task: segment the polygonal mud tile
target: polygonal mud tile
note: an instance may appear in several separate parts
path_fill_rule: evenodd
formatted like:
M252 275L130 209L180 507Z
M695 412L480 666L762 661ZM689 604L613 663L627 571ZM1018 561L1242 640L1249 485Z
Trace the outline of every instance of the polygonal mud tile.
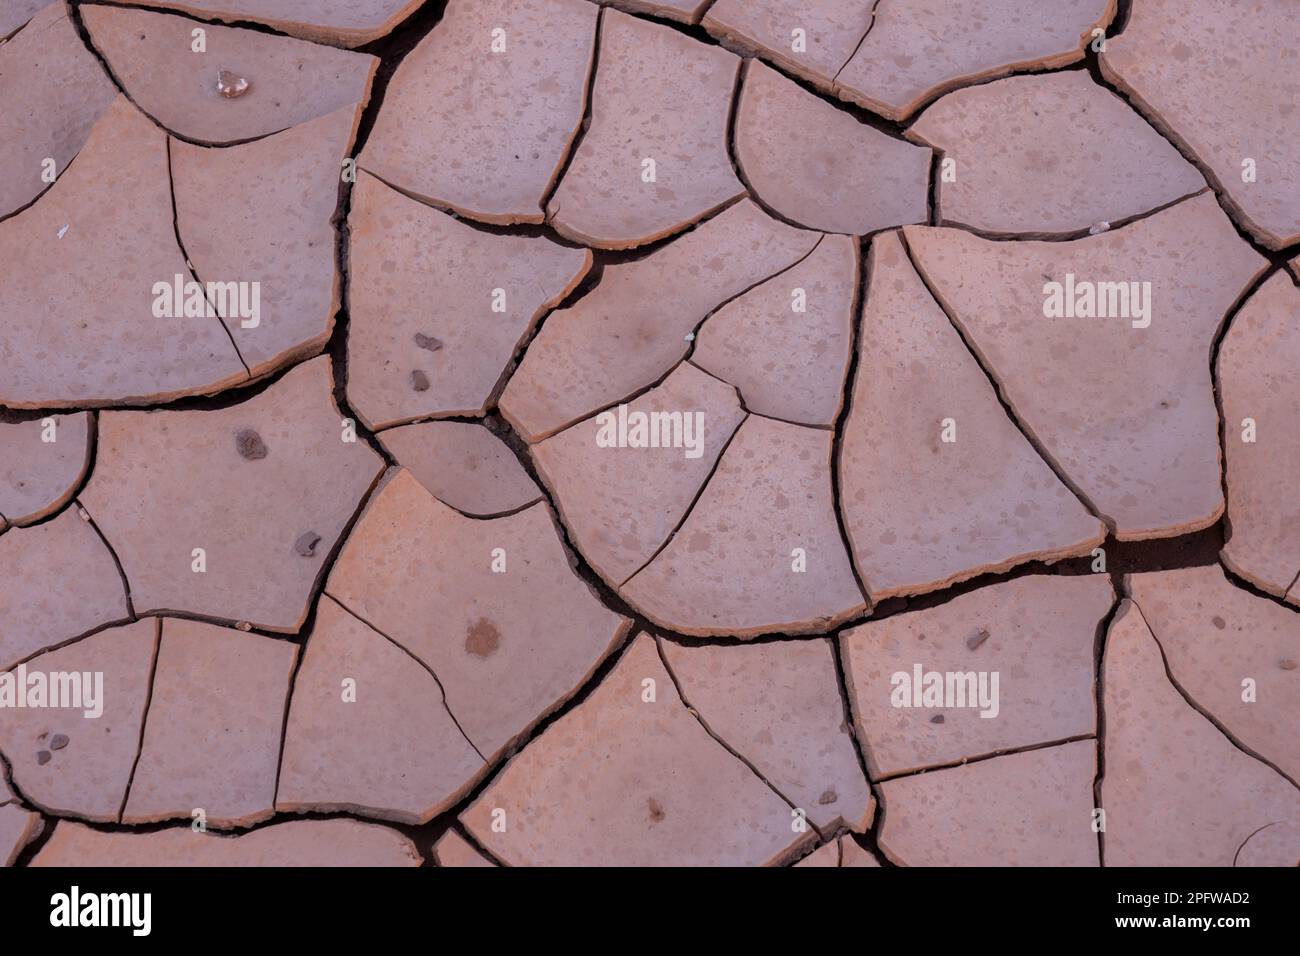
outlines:
M757 198L786 218L807 227L832 232L859 235L902 224L924 222L928 216L927 202L932 151L886 135L813 95L761 63L752 61L747 68L736 121L736 154L741 170Z
M1097 768L1096 742L1086 740L1019 753L1009 754L961 766L889 780L882 784L882 802L886 809L879 837L879 848L896 864L912 866L1099 866L1098 837L1092 828L1093 784Z
M1055 69L1083 58L1085 45L1098 40L1115 15L1117 0L1037 0L1029 5L1017 0L969 0L955 12L948 0L877 0L873 26L835 80L835 93L895 121L904 119L934 97L955 87L1021 70Z
M740 60L728 51L699 42L670 28L611 10L604 11L589 126L547 207L547 220L563 235L588 245L605 248L630 248L676 233L745 193L730 162L727 145L731 100Z
M170 289L191 279L174 232L166 136L121 96L101 116L73 165L38 202L0 224L0 260L6 263L5 281L0 284L0 314L7 316L0 334L0 404L26 408L100 405L118 402L156 402L201 392L212 392L247 378L247 373L219 320L200 306L185 316L184 303L171 303Z
M378 436L385 449L432 494L446 504L472 517L489 517L520 509L540 499L542 492L505 443L484 426L457 421L437 421L408 425L384 431Z
M117 90L94 57L83 45L62 1L46 5L17 36L0 46L0 162L7 174L0 181L0 217L9 215L29 203L49 187L51 176L61 175L80 151L97 119L117 95ZM43 4L32 3L33 10L10 2L0 12L0 37L21 25L10 21L10 15L25 17Z
M294 681L275 809L292 812L350 812L408 823L424 823L457 801L486 767L446 708L438 682L424 665L325 596L320 602L315 627L307 643L304 661Z
M490 761L581 686L625 633L629 622L603 607L571 569L548 508L542 502L508 517L487 520L469 519L435 499L407 472L399 470L373 498L340 555L327 583L327 593L358 617L420 659L437 677L446 695L447 707L478 750Z
M826 834L842 826L862 832L870 826L876 805L861 768L840 694L833 647L827 639L778 641L741 646L698 645L686 646L668 641L661 642L662 652L684 699L714 734L754 767L783 796L805 812L809 822Z
M849 835L843 835L840 840L840 867L847 868L880 868L881 864L872 853L864 849Z
M957 229L906 227L904 233L922 275L998 383L1012 412L1094 510L1116 529L1118 540L1172 536L1198 530L1217 522L1224 506L1219 470L1218 419L1210 376L1210 350L1228 309L1268 263L1239 237L1211 194L1206 193L1121 228L1075 241L1041 242L990 241Z
M606 411L535 445L531 450L539 474L551 493L576 545L590 564L611 586L618 587L645 565L680 524L745 414L732 387L684 362L657 387L618 409Z
M454 830L449 830L434 844L433 853L439 867L496 867L495 863L490 860L458 833Z
M1268 248L1279 249L1300 241L1300 174L1293 148L1300 135L1300 49L1296 40L1295 11L1289 4L1261 3L1247 7L1233 0L1149 0L1134 7L1123 33L1108 42L1099 59L1103 75L1123 90L1152 122L1185 151L1198 158L1208 169L1241 223Z
M594 57L598 8L585 0L452 0L438 26L402 61L388 87L382 108L359 161L362 167L388 183L427 202L482 221L494 223L543 222L542 203L561 169L583 120L588 79Z
M219 283L220 300L212 302L254 377L261 376L289 361L319 352L329 337L340 300L340 279L336 267L336 234L332 221L339 206L340 168L352 141L356 115L350 107L312 120L284 132L241 146L218 149L171 143L178 232L196 275L205 283Z
M1236 855L1233 865L1237 867L1300 867L1300 824L1283 822L1267 825L1248 838Z
M799 261L812 251L820 237L817 233L797 230L765 215L754 203L746 201L733 206L686 235L640 260L606 266L597 285L573 305L549 316L501 396L500 411L529 442L537 441L657 382L687 354L695 327L717 307Z
M654 622L683 634L753 636L777 631L791 634L824 631L861 612L866 606L846 554L834 510L831 474L832 434L827 430L807 428L751 415L743 422L691 512L661 552L620 590L624 597Z
M155 677L137 765L122 820L132 824L192 816L215 828L242 827L270 817L274 813L275 790L285 710L298 647L292 643L194 621L168 618L163 620Z
M823 845L807 856L795 863L794 867L806 867L821 868L825 867L836 868L840 863L840 846L838 840L833 840Z
M106 832L71 822L60 822L51 837L32 860L32 866L57 867L332 867L419 866L422 860L410 839L388 827L344 819L288 821L234 836L197 832L187 825L145 833Z
M833 426L840 409L849 356L858 285L858 250L856 240L841 236L825 236L807 258L723 306L702 325L690 362L737 386L748 411L801 424Z
M1103 664L1105 746L1101 798L1105 814L1106 863L1113 866L1230 866L1243 844L1261 827L1274 823L1300 823L1300 792L1272 768L1237 748L1221 731L1189 704L1168 680L1161 652L1139 608L1125 600L1110 627Z
M5 521L14 525L29 524L59 510L71 499L89 466L91 447L89 413L62 416L50 416L12 424L0 422L0 528Z
M0 38L9 37L29 22L42 8L46 7L48 0L8 0L0 14ZM62 3L57 4L62 10Z
M75 505L52 520L30 528L9 530L0 540L0 668L7 668L41 650L57 646L101 626L126 621L130 615L122 580L111 552L91 525L81 518Z
M371 82L379 62L377 58L251 30L231 28L153 12L91 5L81 12L91 40L127 94L147 115L178 136L205 143L230 144L260 137L344 109L356 123L369 98ZM197 27L204 31L204 51L195 51L192 32Z
M874 0L818 0L814 4L801 0L718 0L709 9L702 22L705 28L724 44L763 57L825 89L851 56L871 24Z
M118 553L137 612L176 611L253 624L273 631L296 632L306 618L311 592L327 556L383 467L382 459L363 442L352 440L331 399L332 378L328 356L297 366L262 394L226 409L202 411L112 412L100 415L97 466L81 500Z
M895 232L873 238L869 263L868 297L858 340L859 362L839 463L841 507L856 566L872 600L938 589L981 573L1002 571L1026 560L1052 560L1089 551L1103 540L1106 529L1061 481L1006 414L986 376L914 270Z
M349 398L362 420L374 430L426 416L483 415L514 356L542 314L564 298L584 276L593 260L589 251L563 247L545 238L486 233L407 197L364 173L355 187L349 225L351 231L350 262Z
M1129 592L1163 651L1171 676L1181 689L1243 745L1277 767L1293 781L1300 781L1300 741L1295 732L1296 715L1300 713L1300 676L1296 666L1300 656L1300 615L1232 584L1217 565L1129 576Z
M518 753L460 818L476 840L507 865L734 866L782 863L815 838L815 831L795 832L796 813L757 776L711 737L682 703L656 651L654 638L642 633L591 695Z
M149 619L107 630L32 659L0 678L0 750L9 761L15 782L30 803L51 813L110 823L118 822L136 759L153 670L158 621Z
M0 804L0 866L8 867L13 866L23 849L43 832L43 821L39 814L28 811L18 804Z
M348 47L359 47L388 34L420 5L421 0L105 0L111 3L126 3L171 9L206 19L257 22L288 34L320 43Z
M900 614L850 629L841 636L847 683L857 730L871 774L877 778L946 764L1017 748L1091 734L1095 732L1095 647L1098 626L1112 606L1113 594L1108 577L1102 574L1078 576L1032 575L978 589L936 607Z
M1119 97L1094 82L1085 70L1015 77L952 92L927 109L908 131L942 152L944 159L937 188L941 222L966 225L993 234L1054 234L1078 232L1140 215L1207 187L1203 176Z
M1220 348L1217 370L1223 411L1226 460L1227 513L1230 532L1221 556L1229 568L1261 589L1283 597L1300 571L1300 504L1295 495L1295 477L1300 471L1300 424L1295 417L1300 398L1300 291L1283 271L1268 279L1246 302L1234 318Z

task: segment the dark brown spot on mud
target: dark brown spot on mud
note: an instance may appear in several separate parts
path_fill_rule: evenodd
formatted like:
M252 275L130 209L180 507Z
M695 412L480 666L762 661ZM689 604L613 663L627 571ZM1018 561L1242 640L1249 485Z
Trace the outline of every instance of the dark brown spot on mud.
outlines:
M825 806L834 803L838 798L837 793L832 789L828 789L819 797L818 801L819 805Z
M322 537L313 531L308 531L299 536L295 542L294 548L296 553L301 556L308 557L314 556L315 549Z
M1226 622L1221 616L1216 615L1212 617L1212 622L1216 628L1221 630L1226 627Z
M45 749L37 752L37 761L38 765L43 766L51 761L51 753Z
M427 375L421 370L414 370L411 374L411 384L414 391L419 392L423 392L428 390L430 386L430 381Z
M489 620L485 618L479 618L469 629L465 643L465 648L467 652L481 658L486 658L492 655L498 648L500 641L500 635L495 625Z
M658 823L663 821L666 817L666 813L660 803L655 798L648 798L647 803L649 814L649 818L652 823Z
M268 449L258 433L252 429L243 429L236 434L236 445L239 455L248 460L259 460L265 458L268 453Z
M1289 671L1295 670L1297 667L1296 661L1289 659L1284 659L1279 662L1279 667L1284 670Z
M941 724L945 723L945 719L944 715L940 714L932 717L930 721L933 724Z
M49 746L51 751L57 751L66 748L70 741L68 736L61 734L56 734L51 738Z
M414 337L415 343L421 348L430 351L436 351L442 348L443 344L440 340L435 337L425 335L422 333L417 332Z

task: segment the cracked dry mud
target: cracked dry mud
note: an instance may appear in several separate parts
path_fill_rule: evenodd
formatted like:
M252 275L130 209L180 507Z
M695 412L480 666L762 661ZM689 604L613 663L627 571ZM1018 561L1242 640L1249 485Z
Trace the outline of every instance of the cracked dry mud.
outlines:
M1299 48L1293 10L1282 0L982 0L958 5L934 0L9 0L0 10L0 513L0 859L14 866L1026 865L1293 866L1300 862L1300 422Z

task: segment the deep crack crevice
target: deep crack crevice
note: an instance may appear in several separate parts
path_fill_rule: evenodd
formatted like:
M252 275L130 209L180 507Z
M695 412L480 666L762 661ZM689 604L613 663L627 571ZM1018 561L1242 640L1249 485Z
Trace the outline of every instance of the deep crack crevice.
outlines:
M135 756L133 760L117 815L117 823L122 823L129 800L139 762L143 753L146 732L157 675L158 664L160 656L163 620L160 618L155 620L153 650L150 666L143 709L141 713L140 726Z
M848 531L841 487L845 436L852 409L861 362L862 323L865 319L867 302L870 289L870 239L860 238L858 253L858 276L850 311L851 319L848 341L849 359L841 389L841 402L834 425L832 445L829 466L833 509L839 534L855 581L867 606L865 614L869 616L874 609L875 603L861 569Z
M1113 595L1112 603L1108 612L1098 623L1094 641L1094 674L1096 753L1096 771L1092 787L1094 811L1099 810L1103 813L1101 825L1094 824L1098 843L1098 858L1100 866L1105 867L1105 842L1103 788L1105 773L1105 734L1106 730L1104 684L1105 673L1104 668L1106 645L1111 628L1124 601L1128 596L1126 579L1117 569L1110 572Z

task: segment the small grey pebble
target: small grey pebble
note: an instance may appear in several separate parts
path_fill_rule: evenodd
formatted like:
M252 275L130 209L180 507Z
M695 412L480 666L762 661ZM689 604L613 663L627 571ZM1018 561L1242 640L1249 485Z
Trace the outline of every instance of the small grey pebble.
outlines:
M321 536L313 531L308 531L299 536L296 541L294 547L297 554L306 557L313 557L317 544L321 541Z
M427 375L422 370L416 370L411 373L411 382L413 390L417 392L427 391L431 385Z
M267 447L257 432L251 429L244 429L236 434L236 446L240 456L248 460L260 460L267 456Z
M427 336L422 333L416 332L414 338L415 342L418 347L431 351L436 351L442 348L443 343L435 337Z
M45 749L37 752L37 759L38 765L43 766L51 761L51 753Z
M933 724L942 724L946 721L944 715L940 714L932 717L930 722Z
M50 740L50 750L55 751L63 749L69 745L69 737L63 734L55 734Z
M974 650L981 646L991 636L987 629L981 628L973 635L967 639L967 646L969 650Z

